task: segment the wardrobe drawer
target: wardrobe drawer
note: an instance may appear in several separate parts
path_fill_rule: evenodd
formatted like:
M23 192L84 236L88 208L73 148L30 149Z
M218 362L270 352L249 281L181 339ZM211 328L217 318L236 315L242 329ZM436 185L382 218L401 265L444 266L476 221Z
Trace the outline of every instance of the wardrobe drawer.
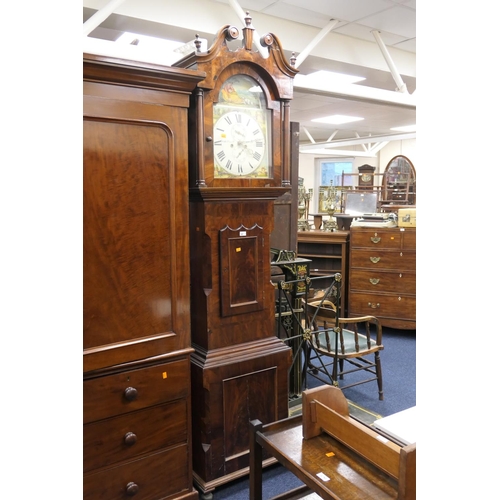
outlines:
M350 261L351 269L356 268L367 268L375 270L380 269L389 269L401 271L415 271L416 267L416 255L415 251L399 252L379 250L377 249L356 249L351 251L351 259Z
M188 471L189 451L187 445L182 445L124 464L117 467L109 468L85 475L83 479L83 500L129 500L133 496L134 500L148 500L164 498L169 496L192 488Z
M84 425L83 430L83 441L84 473L93 470L119 462L127 461L145 453L157 451L163 448L187 441L187 405L186 400L178 400L178 401L150 408Z
M400 272L380 271L376 269L368 270L352 269L349 279L350 289L355 290L374 292L382 292L395 293L412 294L416 294L416 276L415 272Z
M416 320L416 297L412 296L396 295L386 295L352 292L349 296L349 316L372 315L376 317L380 317L395 318L405 320Z
M122 414L173 400L187 397L189 393L190 377L189 361L185 359L139 369L87 380L83 382L84 423Z

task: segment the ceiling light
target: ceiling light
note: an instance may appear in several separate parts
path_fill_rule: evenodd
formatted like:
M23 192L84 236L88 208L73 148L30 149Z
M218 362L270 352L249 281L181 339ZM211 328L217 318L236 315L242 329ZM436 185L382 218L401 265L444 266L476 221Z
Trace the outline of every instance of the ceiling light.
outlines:
M331 124L337 124L335 125L341 124L364 120L365 118L342 115L332 115L330 116L313 119L310 121Z
M294 84L300 87L304 87L328 90L331 90L332 85L345 84L352 84L364 80L366 78L323 70L321 70L308 74L309 75L297 74L294 78Z
M416 130L416 124L412 125L398 127L394 127L389 130L404 132L415 132Z

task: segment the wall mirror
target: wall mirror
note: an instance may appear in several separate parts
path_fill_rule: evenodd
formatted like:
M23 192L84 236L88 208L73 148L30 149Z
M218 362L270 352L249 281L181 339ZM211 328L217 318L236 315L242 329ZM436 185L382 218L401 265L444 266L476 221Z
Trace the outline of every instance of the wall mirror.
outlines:
M382 188L381 204L398 205L416 205L416 171L411 161L403 155L399 155L392 158L386 166L383 177Z

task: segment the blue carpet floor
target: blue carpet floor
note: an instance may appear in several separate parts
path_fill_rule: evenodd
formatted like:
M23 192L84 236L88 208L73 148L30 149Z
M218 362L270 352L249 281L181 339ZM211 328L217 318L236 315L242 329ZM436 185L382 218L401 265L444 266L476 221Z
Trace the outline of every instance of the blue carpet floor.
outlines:
M278 463L263 470L263 483L262 490L263 500L267 500L275 496L302 485L303 483L284 467ZM221 487L216 489L213 495L213 500L249 500L249 477L244 477Z

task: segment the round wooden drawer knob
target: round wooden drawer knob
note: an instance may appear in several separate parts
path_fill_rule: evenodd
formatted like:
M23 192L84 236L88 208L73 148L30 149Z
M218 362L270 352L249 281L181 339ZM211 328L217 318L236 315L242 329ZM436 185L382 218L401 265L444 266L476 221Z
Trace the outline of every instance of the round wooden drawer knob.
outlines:
M138 493L139 489L139 487L136 483L132 482L129 482L126 487L126 492L127 496L133 496Z
M124 392L125 399L128 401L133 401L137 398L138 390L132 387L127 387Z
M125 444L128 446L130 446L134 445L137 441L137 436L132 432L127 432L124 437Z

